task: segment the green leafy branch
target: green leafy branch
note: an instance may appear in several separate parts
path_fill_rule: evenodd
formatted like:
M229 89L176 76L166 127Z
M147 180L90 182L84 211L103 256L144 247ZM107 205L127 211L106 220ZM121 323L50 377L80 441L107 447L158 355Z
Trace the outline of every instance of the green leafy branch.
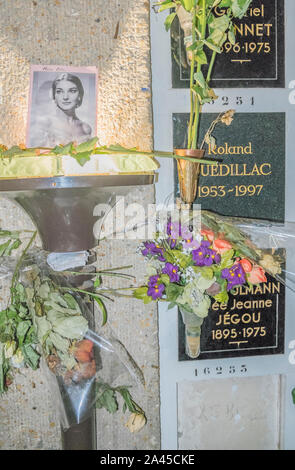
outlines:
M0 148L0 158L5 159L6 158L10 161L14 158L30 157L34 158L38 155L45 156L53 156L60 157L69 155L77 161L79 165L84 166L90 159L92 155L109 155L110 157L116 155L141 155L153 158L164 158L183 159L194 162L212 165L217 165L216 161L212 159L199 159L187 157L181 157L170 152L160 151L154 150L150 152L141 151L136 148L126 148L118 144L107 146L97 146L98 137L96 137L82 144L78 145L72 142L66 145L59 145L51 149L49 148L32 148L28 149L14 145L11 149L4 150Z
M108 412L112 414L118 411L119 407L117 399L118 394L121 396L124 402L123 405L123 412L126 412L127 408L131 413L140 413L144 414L143 410L139 406L133 399L129 390L130 387L125 386L111 387L109 384L102 382L98 379L96 383L96 408L105 408Z
M190 62L190 117L188 125L188 148L193 149L198 148L199 130L199 120L203 105L218 99L210 85L214 66L217 55L222 53L222 46L227 40L234 45L236 41L234 18L242 19L246 14L252 0L165 0L154 4L158 7L158 13L169 9L170 13L165 20L165 27L167 32L170 29L175 18L184 14L190 17L191 25L191 39L187 45L187 50L191 57ZM220 16L215 16L215 8L222 8L224 13ZM204 72L204 65L208 71Z
M0 257L5 256L10 256L12 253L12 251L17 249L23 243L20 239L20 232L18 231L12 231L4 230L0 229L0 239L2 238L7 239L6 241L0 244Z

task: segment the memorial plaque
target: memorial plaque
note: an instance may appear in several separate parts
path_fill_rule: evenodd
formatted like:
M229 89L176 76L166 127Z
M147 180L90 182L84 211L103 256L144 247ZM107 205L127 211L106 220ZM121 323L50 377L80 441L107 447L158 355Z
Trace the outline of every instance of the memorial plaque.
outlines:
M236 88L241 87L280 87L284 88L285 84L284 71L285 64L284 35L285 24L284 13L284 0L253 0L247 16L240 20L235 20L236 36L236 42L234 46L227 40L223 45L223 53L217 55L213 73L214 80L210 82L213 87L221 88L230 87ZM173 88L184 88L189 87L189 64L187 58L183 32L177 18L172 25L171 32L172 78ZM223 15L223 9L215 8L215 16Z
M236 288L231 296L227 305L212 301L212 305L208 315L205 319L201 331L201 352L198 359L203 359L257 355L278 354L284 352L284 325L285 303L285 286L269 275L267 282L253 287L243 286ZM185 354L184 325L179 315L179 360L186 360L191 359Z
M229 127L222 125L215 128L216 148L207 150L206 157L221 159L218 168L203 164L199 180L198 196L195 202L201 204L201 208L211 210L222 215L249 217L283 222L285 209L285 113L238 113ZM268 282L252 288L242 287L236 289L235 294L230 296L230 300L227 306L212 302L212 307L202 326L200 359L284 353L284 343L285 287L275 279L268 276ZM174 138L174 147L185 147L185 136L188 114L173 114ZM185 353L184 325L179 315L179 360L190 360ZM201 117L200 135L203 135L217 114L203 113ZM175 169L175 177L178 182L177 173Z
M230 127L220 123L213 133L217 144L215 148L207 147L206 157L220 160L219 166L201 165L198 193L196 202L204 209L212 210L223 215L248 217L279 221L284 220L285 206L285 113L236 113ZM185 134L189 114L173 114L173 122L174 148L185 148ZM217 115L210 113L202 113L200 121L200 136L204 135L210 124ZM177 172L175 168L175 178L178 183Z

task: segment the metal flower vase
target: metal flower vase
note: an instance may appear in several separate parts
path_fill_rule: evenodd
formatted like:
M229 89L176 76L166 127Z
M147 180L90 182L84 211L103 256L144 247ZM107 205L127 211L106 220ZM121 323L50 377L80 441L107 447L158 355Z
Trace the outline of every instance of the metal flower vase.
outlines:
M182 319L185 326L185 351L187 355L191 358L196 359L200 354L200 345L201 327L204 319L200 317L183 307L179 307L179 310L182 316Z
M182 201L187 204L192 205L195 199L197 194L199 174L200 168L200 164L201 163L179 158L181 159L177 159L177 164L180 194ZM188 157L192 159L195 158L200 159L204 157L205 150L195 149L197 150L187 149L174 149L174 153L178 156Z

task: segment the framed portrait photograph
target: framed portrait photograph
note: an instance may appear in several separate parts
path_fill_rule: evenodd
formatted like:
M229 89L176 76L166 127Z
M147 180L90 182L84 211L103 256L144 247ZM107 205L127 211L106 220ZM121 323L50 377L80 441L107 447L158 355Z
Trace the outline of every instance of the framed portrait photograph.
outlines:
M53 147L60 144L64 145L70 142L82 143L97 135L97 67L76 67L45 65L31 65L30 90L26 142L27 147Z

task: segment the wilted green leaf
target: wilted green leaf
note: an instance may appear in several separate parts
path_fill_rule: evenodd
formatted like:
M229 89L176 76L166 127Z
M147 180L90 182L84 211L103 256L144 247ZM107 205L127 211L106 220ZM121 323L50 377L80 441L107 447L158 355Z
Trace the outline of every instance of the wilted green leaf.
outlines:
M170 28L176 16L176 13L174 12L170 14L169 14L166 19L164 25L165 23L165 28L167 32Z
M43 343L49 334L52 329L52 325L51 324L46 318L47 317L36 317L34 321L36 326L37 334L38 339L41 345L43 345Z
M71 155L81 166L83 166L89 161L92 154L93 153L92 150L91 151L79 152Z
M232 13L234 17L240 18L241 20L246 13L252 1L253 0L232 0Z
M102 384L97 384L97 393L98 397L96 401L96 407L100 409L105 408L108 412L112 414L116 412L118 409L118 405L115 394L114 390L106 384L100 385Z
M50 288L48 282L44 282L40 287L38 291L38 296L44 300L48 298L50 292Z
M28 344L23 344L23 346L21 348L25 361L33 370L36 370L38 368L40 356L32 346Z
M95 148L98 139L99 138L95 137L86 142L79 144L76 148L77 153L92 152Z
M51 153L55 155L67 155L71 154L73 146L73 143L71 142L65 146L59 145L52 149Z
M28 321L23 321L18 324L17 326L16 333L19 344L20 347L23 343L26 335L31 326L31 321L27 320Z
M69 340L60 336L59 334L52 332L50 332L49 337L49 339L57 350L62 352L63 353L67 353L69 348L70 344Z
M198 50L196 54L195 55L196 60L201 64L207 64L208 62L207 57L204 51L205 50Z
M82 312L81 311L78 303L74 297L74 296L68 293L65 293L63 296L63 298L66 302L67 306L71 309L77 312L78 313Z
M210 49L220 54L221 52L221 51L220 47L215 44L209 40L205 40L203 41L206 46Z
M70 339L79 339L84 336L88 328L88 323L86 319L80 315L76 316L67 316L58 311L50 310L47 314L47 318L50 322L54 331L64 337Z

